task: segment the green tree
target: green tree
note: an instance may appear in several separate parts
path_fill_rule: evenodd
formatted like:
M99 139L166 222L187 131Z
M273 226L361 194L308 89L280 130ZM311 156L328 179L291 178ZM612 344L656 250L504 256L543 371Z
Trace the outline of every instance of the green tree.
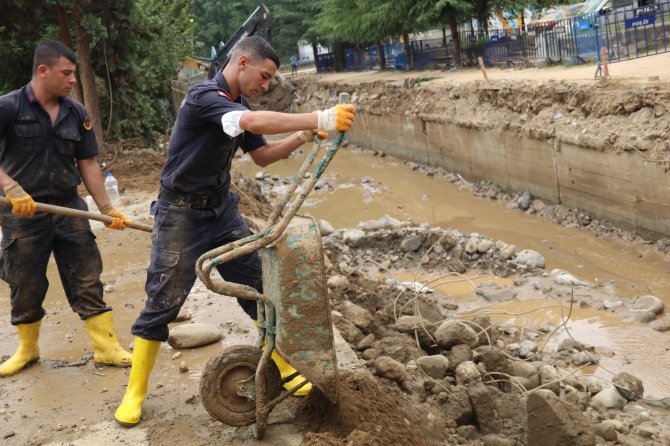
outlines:
M416 3L413 12L416 16L419 23L424 27L439 27L444 29L448 26L451 34L453 45L453 64L459 67L462 63L460 35L458 29L458 24L463 22L466 17L470 17L472 13L472 2L461 0L440 0L436 1L422 0Z
M409 40L407 36L416 29L417 21L409 12L414 2L410 0L323 0L321 12L318 16L313 30L327 42L334 44L343 43L351 43L357 47L362 44L374 43L381 47L385 38L403 36L408 60L408 68L413 69Z
M102 11L103 18L109 37L98 42L93 53L97 62L96 72L112 86L103 96L110 107L106 117L111 120L111 134L115 137L140 137L151 141L161 134L165 133L172 120L169 104L171 80L175 78L181 59L190 52L191 39L189 30L191 26L190 15L191 2L187 0L177 0L158 2L150 0L118 0Z
M82 91L78 98L85 104L95 126L97 136L102 139L101 122L108 122L111 137L138 137L150 142L165 129L171 118L167 104L170 93L170 83L178 69L181 58L188 53L191 39L188 31L191 0L119 0L112 2L97 0L8 0L0 17L1 55L6 56L2 62L13 69L0 72L0 87L4 93L25 84L30 78L33 51L36 44L42 39L60 39L74 49L77 54ZM98 97L107 106L100 112Z
M5 68L0 71L0 95L5 94L26 84L31 78L33 55L36 43L40 40L58 38L58 32L57 23L45 26L49 19L49 11L38 6L43 2L33 1L10 0L3 2L0 18L0 58ZM31 13L27 13L30 9Z
M315 19L320 12L322 7L321 2L315 1L293 0L276 0L268 3L268 7L271 11L273 45L277 50L281 58L285 60L297 52L297 42L304 41L311 43L316 58L317 54L316 49L319 43L324 43L324 40L314 31Z
M384 53L384 47L383 42L389 37L396 39L402 35L409 70L413 69L413 61L411 47L409 40L409 33L415 30L419 24L415 17L407 13L412 9L414 2L405 0L376 2L373 0L361 0L360 4L362 12L360 16L361 26L366 32L365 34L368 41L374 42L377 47L377 51L380 57L380 66L383 70L386 64Z

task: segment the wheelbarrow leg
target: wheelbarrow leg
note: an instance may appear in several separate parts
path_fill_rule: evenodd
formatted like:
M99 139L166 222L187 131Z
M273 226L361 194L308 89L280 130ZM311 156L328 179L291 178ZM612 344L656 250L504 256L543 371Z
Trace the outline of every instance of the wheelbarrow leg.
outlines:
M256 422L254 426L254 435L256 439L261 440L264 436L267 426L268 419L270 411L274 408L275 404L269 404L269 400L267 390L267 383L264 378L269 361L272 361L271 355L274 348L275 336L274 326L276 322L276 318L274 309L270 304L269 309L264 302L258 302L258 314L259 338L258 342L265 345L256 373Z
M267 383L264 377L270 360L270 349L263 352L256 374L256 422L254 426L254 435L256 439L261 440L264 436L267 426L269 414L274 405L270 405L267 393Z

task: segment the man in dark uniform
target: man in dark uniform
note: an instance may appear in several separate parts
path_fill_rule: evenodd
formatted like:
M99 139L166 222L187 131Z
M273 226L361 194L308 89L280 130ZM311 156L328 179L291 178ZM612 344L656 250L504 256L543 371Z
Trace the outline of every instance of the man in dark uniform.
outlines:
M244 39L233 50L229 63L212 79L193 86L181 104L170 142L167 162L161 173L159 197L152 210L155 216L152 238L151 262L146 281L147 302L131 331L135 337L132 367L125 395L115 414L116 420L127 427L139 423L149 377L161 342L168 339L168 324L174 321L196 279L195 264L199 256L212 249L248 236L250 232L237 208L239 197L229 191L231 178L230 172L233 155L239 146L260 166L266 166L287 156L304 143L312 140L314 130L350 130L356 108L349 104L311 113L289 114L266 111L250 111L244 96L251 97L267 91L280 63L275 50L263 38L252 36ZM259 254L253 253L218 266L218 271L225 280L250 286L262 293L262 274ZM256 319L256 302L241 300L240 304L252 319ZM268 142L261 134L278 134L294 132L290 137ZM285 377L289 366L279 355L274 355L280 370ZM299 390L309 390L309 383Z
M103 286L100 280L102 261L89 222L83 219L36 212L35 201L87 211L86 203L77 195L77 186L83 181L102 213L115 218L107 227L123 230L131 221L110 203L96 159L98 148L89 118L83 106L68 97L76 81L76 61L74 53L60 42L47 41L39 44L35 52L32 78L29 84L0 98L0 186L12 206L0 208L2 232L0 263L0 277L9 284L11 292L11 322L17 329L20 344L14 355L0 365L0 376L10 376L39 359L38 339L41 321L46 313L42 306L48 287L46 272L50 256L53 252L67 299L71 307L84 321L94 347L94 362L102 364L129 367L132 355L120 347L115 335L111 309L103 300Z

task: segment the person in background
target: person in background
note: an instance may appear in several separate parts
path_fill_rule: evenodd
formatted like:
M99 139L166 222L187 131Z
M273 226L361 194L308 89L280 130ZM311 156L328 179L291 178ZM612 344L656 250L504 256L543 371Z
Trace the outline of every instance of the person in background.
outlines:
M125 395L115 414L115 419L124 426L133 426L139 422L150 376L161 343L169 338L168 324L175 320L196 279L195 266L198 257L210 250L246 237L251 234L237 207L239 196L230 192L231 166L236 150L241 147L257 165L264 167L286 157L303 144L312 141L315 131L346 131L350 129L356 111L353 105L345 104L309 113L292 114L267 111L251 111L245 97L253 97L267 91L280 65L278 55L266 40L255 35L244 39L233 49L230 60L214 78L191 87L180 107L169 145L167 161L160 175L159 199L151 205L155 218L152 238L151 259L145 287L147 294L145 306L132 328L134 343L133 362ZM250 286L262 293L262 273L260 256L255 252L218 266L218 270L224 280ZM296 370L274 351L272 357L284 378ZM257 320L257 305L255 301L239 299L239 303L253 320ZM262 134L282 134L295 132L282 139L267 141ZM290 388L302 383L305 378L298 376L285 385ZM312 389L309 382L295 393L306 394Z
M68 97L76 81L76 59L74 53L59 41L44 41L35 48L32 80L23 87L0 97L0 187L12 206L0 207L0 222L2 233L0 260L0 277L10 286L11 322L18 331L19 345L14 355L0 365L0 377L13 375L39 359L39 337L41 322L45 314L43 304L49 284L46 275L48 260L53 253L67 299L71 307L83 321L94 347L94 361L98 364L128 367L131 363L131 355L120 346L115 334L111 308L103 301L103 286L101 281L102 259L88 220L72 217L37 212L35 201L84 211L88 210L85 201L77 194L77 187L82 181L103 214L115 218L107 227L122 230L132 222L110 203L96 158L99 151L89 117L84 107Z
M290 59L290 61L292 69L292 75L297 75L297 73L298 59L296 55L292 55Z

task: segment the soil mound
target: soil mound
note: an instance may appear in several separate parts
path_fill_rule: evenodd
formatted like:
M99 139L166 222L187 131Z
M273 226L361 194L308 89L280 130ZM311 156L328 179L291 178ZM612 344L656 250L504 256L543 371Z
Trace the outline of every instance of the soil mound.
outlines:
M391 444L421 446L428 444L423 439L426 433L419 430L425 427L425 423L416 419L416 413L407 412L404 408L411 407L396 386L390 388L362 373L346 373L339 376L339 403L333 406L320 392L312 392L298 418L311 432L306 435L302 445L307 446L345 445L360 446L371 445L378 446Z

